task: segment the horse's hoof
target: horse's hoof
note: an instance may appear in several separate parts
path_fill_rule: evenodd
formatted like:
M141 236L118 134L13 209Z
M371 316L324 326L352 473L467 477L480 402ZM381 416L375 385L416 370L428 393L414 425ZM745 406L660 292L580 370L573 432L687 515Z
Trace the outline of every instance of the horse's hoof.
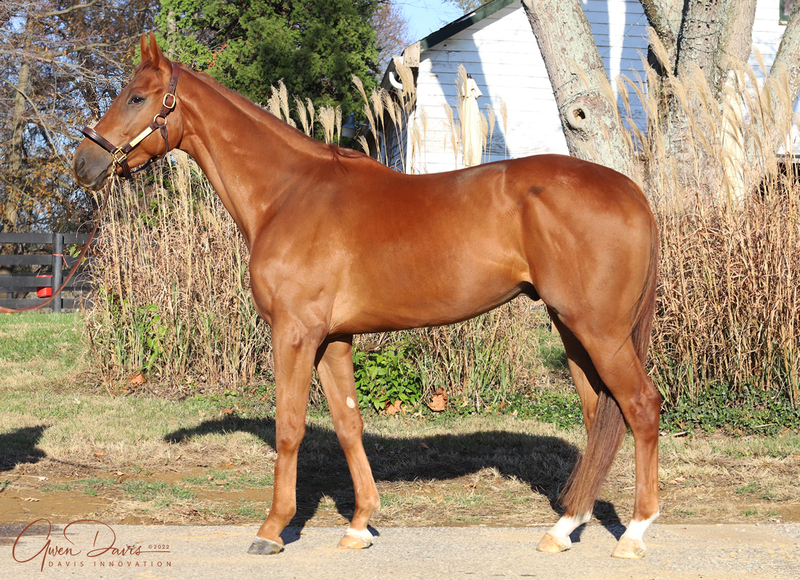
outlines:
M641 540L629 538L623 535L617 544L612 554L612 557L624 559L639 559L644 557L646 553L646 549L645 545Z
M342 549L362 549L369 548L372 544L372 534L367 530L356 530L349 528L337 546Z
M258 538L256 538L248 549L248 554L259 555L271 555L279 553L283 550L283 546L276 542L269 540Z
M568 537L560 540L548 532L539 542L536 549L540 552L551 553L559 553L570 549L571 545L571 541Z

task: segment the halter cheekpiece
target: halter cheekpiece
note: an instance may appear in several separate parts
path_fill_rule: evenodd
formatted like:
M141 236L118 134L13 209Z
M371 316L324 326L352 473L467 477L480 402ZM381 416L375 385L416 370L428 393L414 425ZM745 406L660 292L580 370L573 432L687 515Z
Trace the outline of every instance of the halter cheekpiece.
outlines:
M167 129L167 116L174 110L177 103L176 90L180 68L180 64L175 61L172 65L172 73L167 91L163 98L161 111L154 117L153 122L130 142L117 148L92 128L84 127L81 132L87 137L112 154L114 168L121 167L124 178L131 179L133 174L143 170L155 161L163 157L170 150ZM163 154L152 157L142 165L131 171L127 158L129 153L139 145L146 138L156 130L160 132L165 142L165 150Z

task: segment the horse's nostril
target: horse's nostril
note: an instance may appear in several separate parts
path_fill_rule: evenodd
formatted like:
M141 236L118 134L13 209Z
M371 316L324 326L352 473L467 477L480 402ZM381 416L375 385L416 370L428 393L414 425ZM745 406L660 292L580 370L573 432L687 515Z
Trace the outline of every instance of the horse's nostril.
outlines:
M84 168L85 164L85 159L83 156L79 156L76 160L75 166L76 172L79 172Z

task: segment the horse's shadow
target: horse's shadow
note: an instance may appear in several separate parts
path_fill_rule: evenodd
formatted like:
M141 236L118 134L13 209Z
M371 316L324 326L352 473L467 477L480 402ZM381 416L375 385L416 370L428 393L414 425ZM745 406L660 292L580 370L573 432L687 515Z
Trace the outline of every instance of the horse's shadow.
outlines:
M559 515L564 512L559 502L560 493L579 455L577 448L557 437L532 435L505 431L485 431L476 433L426 436L422 432L418 438L393 438L365 432L364 443L376 481L416 481L452 479L475 473L485 468L495 468L502 476L516 478L547 498L555 513ZM331 429L309 423L298 459L298 474L297 513L289 526L302 528L314 514L322 497L327 496L334 500L339 513L349 520L354 510L352 482L335 434ZM181 429L165 436L167 442L180 443L197 435L241 431L250 433L275 448L275 419L250 419L233 416L222 419L205 421L191 429ZM597 501L593 514L618 540L624 530L614 506L607 501ZM570 538L578 543L583 528L579 527ZM295 537L284 537L285 542L294 541Z
M42 424L32 427L22 427L7 433L0 433L0 471L9 470L22 463L36 463L45 457L45 452L36 448L47 426Z

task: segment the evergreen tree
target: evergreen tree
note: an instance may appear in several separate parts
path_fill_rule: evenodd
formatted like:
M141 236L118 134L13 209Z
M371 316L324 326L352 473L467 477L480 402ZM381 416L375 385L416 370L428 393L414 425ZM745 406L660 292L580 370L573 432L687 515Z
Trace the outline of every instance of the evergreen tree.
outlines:
M291 95L312 99L315 105L341 105L344 113L362 110L361 99L352 82L353 75L360 77L368 89L376 84L378 57L375 32L371 24L373 16L380 4L378 0L163 0L157 21L168 55L207 73L234 90L259 103L266 102L272 86L282 79Z

